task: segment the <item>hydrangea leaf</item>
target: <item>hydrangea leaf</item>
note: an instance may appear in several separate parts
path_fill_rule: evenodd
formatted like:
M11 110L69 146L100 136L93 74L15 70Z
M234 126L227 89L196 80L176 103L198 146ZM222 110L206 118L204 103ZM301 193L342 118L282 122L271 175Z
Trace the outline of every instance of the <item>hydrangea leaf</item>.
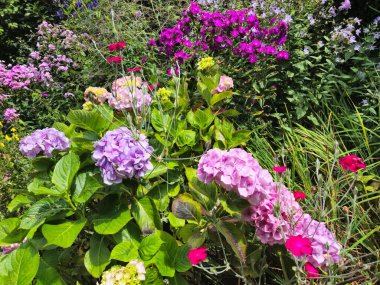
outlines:
M41 257L38 272L36 277L37 281L36 280L36 285L66 285L66 283L61 277L57 270L49 264Z
M82 173L77 176L75 180L75 190L72 196L72 200L75 202L80 203L84 203L99 189L103 187L101 183L90 173Z
M202 208L201 204L193 199L192 196L187 193L185 193L176 198L173 202L172 207L172 211L174 215L178 218L190 220L199 220L202 214Z
M156 208L154 202L150 198L145 196L145 197L135 201L132 206L131 211L132 214L144 235L154 232L155 229L162 229L162 225L159 214Z
M74 177L79 169L80 165L80 161L78 155L72 152L61 158L56 165L53 172L52 181L60 192L63 193L69 190L73 181Z
M140 257L144 260L149 260L157 253L161 246L164 242L157 233L150 235L146 237L142 240L140 245L139 248Z
M61 247L66 248L70 247L73 243L78 235L81 231L85 225L87 221L86 219L82 219L75 221L71 221L65 222L61 224L55 225L46 224L42 226L42 233L46 239L49 244L53 244Z
M107 205L103 204L100 212L93 221L95 231L100 234L107 235L111 234L115 234L121 230L132 218L131 215L130 210L127 205L117 205L111 204Z
M126 241L119 244L114 247L111 253L111 259L118 260L124 262L128 262L135 259L139 257L138 248L130 241Z
M101 276L106 267L110 262L110 252L108 249L108 244L106 236L101 236L94 234L90 240L90 249L86 252L84 260L84 264L87 270L93 277L98 278Z

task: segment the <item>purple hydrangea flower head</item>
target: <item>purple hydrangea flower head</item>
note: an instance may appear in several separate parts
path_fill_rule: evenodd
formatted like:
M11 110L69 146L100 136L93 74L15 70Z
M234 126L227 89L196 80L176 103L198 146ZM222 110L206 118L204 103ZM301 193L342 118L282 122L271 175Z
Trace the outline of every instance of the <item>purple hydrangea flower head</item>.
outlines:
M15 120L21 115L17 113L16 109L12 108L7 108L5 111L3 117L4 115L4 120L8 122L6 123L11 123L15 121Z
M51 157L54 150L65 151L71 146L70 142L63 132L61 132L53 128L47 128L38 130L30 135L23 138L20 142L19 148L21 153L29 158L35 158L38 154L43 153L46 157Z
M121 128L107 132L102 139L101 139L94 144L95 149L93 153L92 157L96 162L96 166L99 166L105 184L109 185L121 183L124 178L141 178L147 171L152 169L153 167L149 160L153 149L144 135L136 131L132 131L125 127L121 127Z

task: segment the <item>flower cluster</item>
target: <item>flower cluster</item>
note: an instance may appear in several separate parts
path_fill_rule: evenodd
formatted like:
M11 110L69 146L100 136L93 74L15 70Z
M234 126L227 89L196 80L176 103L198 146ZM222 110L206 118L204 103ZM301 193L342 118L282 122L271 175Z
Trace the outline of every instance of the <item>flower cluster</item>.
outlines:
M254 63L261 58L266 58L269 56L277 56L278 59L287 59L288 55L286 51L282 51L282 47L286 41L288 27L287 23L276 18L270 19L270 27L263 27L258 17L253 9L235 10L228 10L221 12L209 12L202 9L197 2L192 2L188 8L183 12L181 17L173 28L163 28L158 41L150 40L147 45L154 46L158 46L160 51L171 57L180 64L189 59L192 59L199 52L204 52L208 53L218 51L228 51L239 57L244 58L250 63Z
M5 121L8 123L11 123L15 121L15 120L21 115L17 113L16 109L12 108L7 108L5 111L3 116Z
M99 1L97 0L89 0L75 1L59 0L55 0L53 1L61 6L61 7L57 12L56 10L56 15L60 21L64 18L65 14L71 16L76 16L76 11L81 10L82 10L86 7L87 9L91 9L91 10L99 6Z
M214 181L228 191L233 190L252 204L243 214L243 218L256 227L256 235L262 243L271 245L276 244L284 244L288 241L287 246L299 256L306 255L310 274L314 276L311 267L315 268L319 267L324 268L339 261L341 246L324 224L312 219L309 214L304 214L301 207L294 197L305 198L294 194L283 185L275 182L267 170L262 169L258 162L248 153L240 149L232 149L228 152L217 149L212 149L202 156L199 163L197 173L199 180L205 183L210 183ZM303 242L300 246L299 241L310 240L310 244Z
M30 135L23 138L20 142L19 148L22 154L30 158L34 158L42 152L46 157L51 157L54 150L65 151L70 147L70 143L69 139L65 135L65 134L53 128L47 128L38 130Z
M108 97L108 102L110 106L117 110L136 109L140 111L149 106L152 100L148 92L147 93L148 88L147 84L142 81L141 77L129 76L125 76L114 81L112 85L112 96Z
M99 104L101 104L108 100L111 96L112 98L112 94L108 92L105 88L93 87L89 87L85 90L84 95L85 102L86 101L92 101L92 100Z
M142 281L146 279L145 274L146 274L146 270L143 262L139 262L136 258L136 260L130 261L126 267L118 266L114 266L110 269L106 271L102 274L102 278L101 285L124 285L128 284L135 285L142 284Z
M258 162L253 158L251 154L237 148L226 151L215 149L211 149L201 158L199 163L197 173L199 180L205 183L211 183L213 180L227 190L232 190L249 201L252 204L257 204L261 201L266 198L269 193L269 187L272 182L272 177L268 171L261 168Z
M36 81L39 77L39 71L34 66L30 64L26 65L19 65L19 64L12 66L11 65L7 66L4 63L0 62L0 85L7 87L12 90L16 90L27 89L33 81Z
M94 144L95 149L93 153L92 157L96 162L96 166L99 166L101 171L104 183L110 185L122 182L122 179L127 178L140 178L145 174L147 170L151 170L153 167L149 160L153 149L149 144L145 135L141 134L136 131L132 131L125 127L120 128L112 131L108 131L103 138L98 141Z
M219 84L218 85L215 90L213 90L212 94L220 93L228 90L232 88L233 88L234 84L233 83L233 79L230 77L223 75L220 78Z

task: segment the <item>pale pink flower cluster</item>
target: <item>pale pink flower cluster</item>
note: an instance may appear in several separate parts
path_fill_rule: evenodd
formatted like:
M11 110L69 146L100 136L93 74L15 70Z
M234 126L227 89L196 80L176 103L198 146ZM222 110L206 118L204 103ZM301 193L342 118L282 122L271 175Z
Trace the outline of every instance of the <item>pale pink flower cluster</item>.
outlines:
M220 81L218 85L214 91L212 93L214 94L223 92L228 90L234 87L233 80L232 78L224 75L223 74L220 78Z
M309 214L304 214L301 207L294 197L293 193L287 189L284 185L274 182L272 177L267 170L263 169L250 153L240 149L232 149L229 151L225 151L217 149L211 149L201 157L198 167L197 173L199 180L207 184L213 182L221 186L228 191L232 190L250 202L250 206L242 215L245 220L255 226L256 230L256 235L262 243L271 245L276 244L284 244L289 237L298 235L309 238L312 243L313 253L307 256L307 262L310 262L313 266L324 268L335 263L339 262L340 258L339 254L342 247L336 240L331 232L326 228L325 224L312 219Z
M136 109L140 111L147 107L151 104L152 99L148 92L148 87L146 83L143 83L141 77L135 76L137 77L125 76L114 81L112 85L112 96L108 97L108 102L111 107L118 110Z

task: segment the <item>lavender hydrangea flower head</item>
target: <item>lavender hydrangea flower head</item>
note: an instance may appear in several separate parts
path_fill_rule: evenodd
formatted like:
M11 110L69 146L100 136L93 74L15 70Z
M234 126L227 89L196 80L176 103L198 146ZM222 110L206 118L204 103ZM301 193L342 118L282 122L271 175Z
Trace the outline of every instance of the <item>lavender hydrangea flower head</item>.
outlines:
M149 144L147 138L142 134L135 131L133 132L124 126L120 128L112 131L108 131L103 138L98 141L94 144L95 149L93 153L92 157L96 162L96 166L99 166L101 171L104 183L108 185L121 183L123 178L141 178L147 171L152 169L153 167L149 160L153 149Z
M141 77L135 77L127 76L118 79L112 83L112 96L108 97L108 102L111 107L117 110L136 109L140 111L145 107L149 106L152 100L147 90L147 84L143 83Z
M38 130L30 135L23 138L20 142L19 148L22 154L30 158L35 158L38 154L43 153L46 157L51 157L54 150L64 151L68 149L71 145L69 140L64 133L57 130L53 128L46 128L44 129Z
M12 108L7 108L4 113L4 120L8 122L6 123L11 123L15 121L15 120L21 115L17 113L16 109Z

